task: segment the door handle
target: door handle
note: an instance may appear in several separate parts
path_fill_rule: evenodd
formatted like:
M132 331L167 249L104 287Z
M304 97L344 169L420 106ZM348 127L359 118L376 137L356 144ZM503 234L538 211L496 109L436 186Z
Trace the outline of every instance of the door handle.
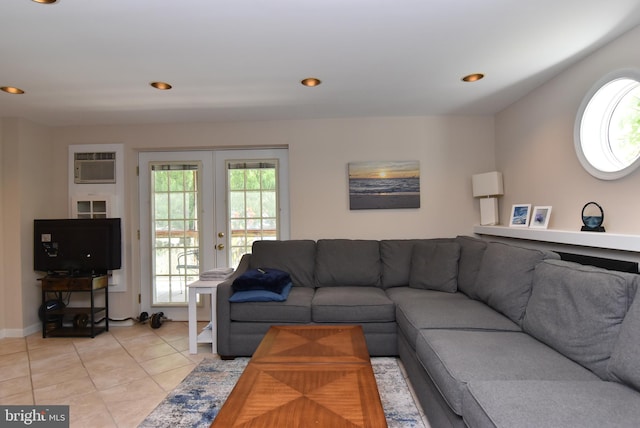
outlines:
M224 244L219 244L215 247L219 250L223 250L225 248Z

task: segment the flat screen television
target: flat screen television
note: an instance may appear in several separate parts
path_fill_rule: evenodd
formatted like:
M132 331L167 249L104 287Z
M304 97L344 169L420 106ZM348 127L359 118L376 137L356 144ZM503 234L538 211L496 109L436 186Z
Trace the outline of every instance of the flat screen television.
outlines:
M34 219L34 270L45 272L49 274L78 275L103 274L110 270L121 269L121 218L102 218L100 219Z

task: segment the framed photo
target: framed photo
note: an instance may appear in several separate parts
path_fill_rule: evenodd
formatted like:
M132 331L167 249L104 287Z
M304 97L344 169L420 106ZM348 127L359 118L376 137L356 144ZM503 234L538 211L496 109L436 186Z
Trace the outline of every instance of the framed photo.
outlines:
M510 221L510 227L528 227L531 211L531 204L516 204L512 206Z
M349 194L350 210L420 208L420 170L419 161L379 161L377 162L352 162L348 164Z
M552 207L550 206L535 206L532 213L531 221L529 227L532 228L542 228L546 229L548 226L550 218Z

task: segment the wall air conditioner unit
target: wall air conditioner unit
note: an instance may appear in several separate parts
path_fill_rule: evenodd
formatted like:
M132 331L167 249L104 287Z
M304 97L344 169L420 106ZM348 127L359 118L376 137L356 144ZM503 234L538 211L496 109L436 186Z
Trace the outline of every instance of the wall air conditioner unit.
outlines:
M92 152L90 153L74 153L74 182L77 184L102 183L116 183L116 152Z

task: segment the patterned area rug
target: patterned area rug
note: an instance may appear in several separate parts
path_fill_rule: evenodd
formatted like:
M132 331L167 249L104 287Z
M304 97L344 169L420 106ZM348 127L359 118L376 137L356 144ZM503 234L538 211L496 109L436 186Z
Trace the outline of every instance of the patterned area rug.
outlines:
M138 428L181 427L209 427L250 359L244 358L227 361L212 358L203 360L147 417ZM405 379L397 358L372 358L371 360L383 407L389 428L426 428Z

